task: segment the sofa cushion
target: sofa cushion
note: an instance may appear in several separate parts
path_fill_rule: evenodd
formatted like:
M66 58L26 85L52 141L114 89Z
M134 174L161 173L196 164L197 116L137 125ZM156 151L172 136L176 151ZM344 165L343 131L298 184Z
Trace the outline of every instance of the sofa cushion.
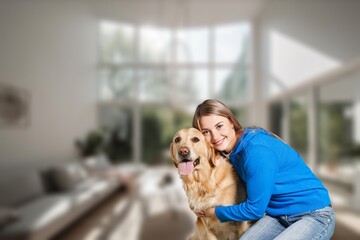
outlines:
M105 156L93 156L85 159L84 160L84 164L87 169L91 172L102 171L111 169L113 167L111 163L109 162Z
M111 192L115 189L119 187L120 185L119 181L110 178L106 179L93 178L89 178L88 180L83 182L76 187L71 193L77 196L81 196L84 193L89 194L93 197L105 194L107 192Z
M27 203L17 208L17 211L21 217L18 221L8 225L0 231L0 239L48 239L66 226L91 209L96 204L116 190L116 181L109 181L93 178L89 178L89 179L78 184L75 188L62 193L45 195Z
M49 170L49 174L51 175L51 178L57 190L64 191L73 189L80 183L86 179L87 179L88 175L84 167L79 164L80 163L75 162L71 162L64 165L55 167Z
M18 213L15 209L7 207L0 207L0 228L13 222L19 219L19 217L20 217Z
M25 171L21 172L14 172L8 180L1 183L0 186L0 206L16 206L35 198L40 196L44 194L44 188L42 184L40 175L35 171Z
M41 197L22 206L17 209L18 213L21 215L21 219L7 226L0 233L0 238L8 239L6 238L17 239L47 239L38 236L48 236L55 226L56 229L57 225L63 225L65 220L69 220L65 217L71 213L72 199L64 195L52 195L48 196Z

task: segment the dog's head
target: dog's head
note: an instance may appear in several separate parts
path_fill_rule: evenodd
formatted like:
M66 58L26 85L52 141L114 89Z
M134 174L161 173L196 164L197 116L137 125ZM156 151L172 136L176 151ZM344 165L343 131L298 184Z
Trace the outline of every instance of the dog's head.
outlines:
M170 151L173 163L178 169L179 175L188 175L192 173L196 170L200 170L204 168L214 167L215 155L215 151L213 147L206 141L202 133L198 130L194 128L185 128L180 130L174 135L173 140L170 146Z

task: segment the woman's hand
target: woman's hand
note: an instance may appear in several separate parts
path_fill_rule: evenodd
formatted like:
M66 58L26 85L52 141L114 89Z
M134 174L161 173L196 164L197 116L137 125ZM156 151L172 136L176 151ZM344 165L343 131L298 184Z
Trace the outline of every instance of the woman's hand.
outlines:
M195 214L199 217L211 217L215 216L215 208L209 208L207 209L199 211L201 212L196 212Z

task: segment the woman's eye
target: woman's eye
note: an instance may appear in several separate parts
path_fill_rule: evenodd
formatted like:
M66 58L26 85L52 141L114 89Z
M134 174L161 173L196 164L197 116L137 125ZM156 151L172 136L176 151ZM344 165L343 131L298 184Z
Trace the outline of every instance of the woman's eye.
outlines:
M209 131L204 131L202 132L204 136L208 136L209 135Z
M223 126L224 125L219 125L218 124L217 129L221 129Z
M181 140L181 138L180 137L176 137L174 140L175 143L179 143Z

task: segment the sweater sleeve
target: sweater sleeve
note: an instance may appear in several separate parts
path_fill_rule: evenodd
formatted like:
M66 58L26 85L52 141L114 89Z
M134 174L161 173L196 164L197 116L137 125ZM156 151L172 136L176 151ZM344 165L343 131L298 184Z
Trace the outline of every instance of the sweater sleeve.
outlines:
M251 145L247 147L242 155L235 156L240 159L235 160L236 164L243 164L242 168L244 169L245 176L242 176L246 183L247 195L248 195L246 201L240 204L229 206L220 206L215 208L215 214L221 222L232 221L242 221L258 219L263 216L268 205L271 197L275 182L276 175L278 170L278 162L275 154L272 149L261 145Z

